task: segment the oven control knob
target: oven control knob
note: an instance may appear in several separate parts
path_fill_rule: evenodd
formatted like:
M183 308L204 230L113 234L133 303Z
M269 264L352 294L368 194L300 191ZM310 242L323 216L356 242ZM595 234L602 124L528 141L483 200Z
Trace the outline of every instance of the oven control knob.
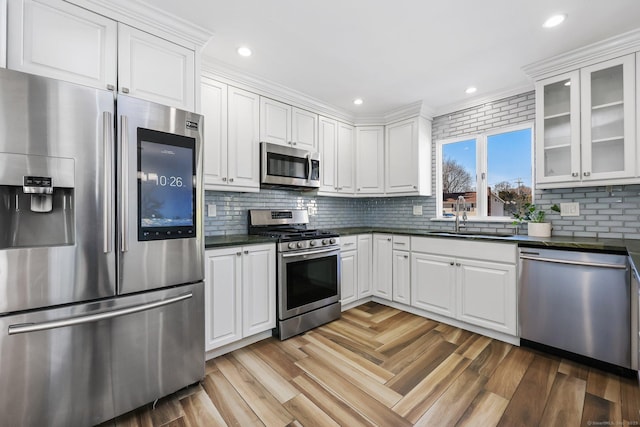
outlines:
M294 249L296 246L297 245L293 242L292 242L288 244L288 248L290 249Z
M298 242L297 245L298 248L302 248L304 247L304 243L302 242Z
M323 239L322 242L323 245L325 245L329 244L329 240L327 239Z
M317 245L317 241L313 240L311 241L310 242L310 246L312 246L312 247Z
M335 244L336 243L336 239L335 238L331 238L330 241L331 244Z

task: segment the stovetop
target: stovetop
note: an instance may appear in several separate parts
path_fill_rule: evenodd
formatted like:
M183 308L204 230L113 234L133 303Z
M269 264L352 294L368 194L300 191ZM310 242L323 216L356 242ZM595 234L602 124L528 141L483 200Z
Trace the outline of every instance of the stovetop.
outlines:
M253 234L276 238L281 242L330 238L339 236L339 234L329 230L294 228L286 228L282 229L276 228L263 228L265 227L258 228L254 227L250 229L249 234Z

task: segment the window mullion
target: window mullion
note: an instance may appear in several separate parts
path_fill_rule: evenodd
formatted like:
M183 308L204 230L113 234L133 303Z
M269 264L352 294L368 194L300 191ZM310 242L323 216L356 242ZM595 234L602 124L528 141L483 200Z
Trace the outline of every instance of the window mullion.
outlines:
M477 198L477 205L478 215L482 217L488 217L487 196L488 198L487 189L487 138L485 134L480 134L477 139L477 180L476 184Z

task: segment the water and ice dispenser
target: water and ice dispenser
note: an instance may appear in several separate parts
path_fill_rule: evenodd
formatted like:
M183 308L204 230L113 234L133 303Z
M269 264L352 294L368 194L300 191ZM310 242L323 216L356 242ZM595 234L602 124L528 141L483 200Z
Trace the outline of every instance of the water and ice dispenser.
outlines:
M74 244L75 214L73 205L74 197L74 160L65 158L7 153L0 153L0 249L65 245Z

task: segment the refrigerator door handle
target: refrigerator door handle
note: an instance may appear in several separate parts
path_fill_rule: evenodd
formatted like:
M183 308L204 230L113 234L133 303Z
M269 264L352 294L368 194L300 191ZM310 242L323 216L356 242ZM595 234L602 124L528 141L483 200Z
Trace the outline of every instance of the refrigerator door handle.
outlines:
M111 113L105 111L103 114L103 187L103 253L110 253L112 249L112 243L113 199L113 193L112 189L113 181L113 130L112 117Z
M129 176L128 153L128 117L123 115L121 118L121 127L120 131L121 135L120 145L121 161L121 167L120 171L121 177L121 220L120 224L121 240L121 252L128 252L128 227L129 223L128 218L128 196Z
M82 316L71 317L50 321L39 323L31 323L11 325L8 328L8 335L12 335L46 330L90 323L145 311L179 302L193 297L193 293L189 292L178 296L153 302L120 309Z

